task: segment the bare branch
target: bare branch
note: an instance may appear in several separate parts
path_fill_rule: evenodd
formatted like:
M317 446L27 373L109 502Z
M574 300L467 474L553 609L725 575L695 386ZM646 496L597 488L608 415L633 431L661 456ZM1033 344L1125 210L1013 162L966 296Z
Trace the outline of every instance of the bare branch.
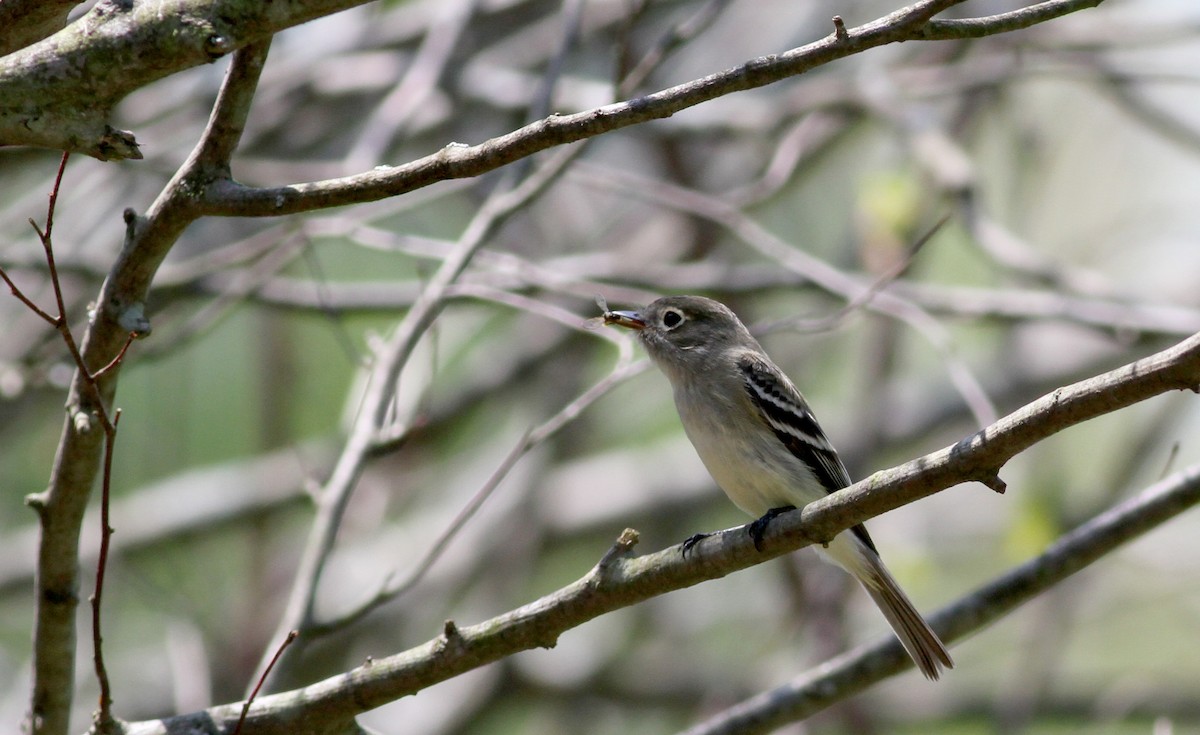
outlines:
M277 640L294 628L301 631L301 645L314 622L315 596L320 577L332 548L347 504L381 431L385 427L400 374L418 341L444 307L446 290L458 279L471 260L499 225L544 190L574 156L569 148L548 161L515 188L493 194L470 223L454 249L446 258L412 307L377 356L359 414L331 475L320 492L318 512L298 567L287 607L281 619Z
M304 484L308 478L300 466L297 449L288 449L225 465L189 471L122 495L112 506L111 516L122 531L114 537L109 558L115 558L164 543L171 539L226 527L237 522L262 517L277 511L302 505L305 499ZM32 585L35 574L33 562L37 554L39 532L35 526L6 533L0 541L0 594L9 594ZM80 564L86 566L94 564L99 543L100 516L97 509L85 514L82 525ZM328 447L316 447L313 474L321 474L330 463Z
M241 139L256 91L258 80L266 63L272 38L268 36L247 45L236 53L222 85L207 127L199 144L185 167L211 175L218 171L228 177L230 161Z
M457 0L444 3L432 19L426 36L403 78L388 95L381 100L365 122L357 141L344 158L345 170L357 170L370 168L382 160L387 148L436 89L446 65L459 44L462 34L476 10L477 0Z
M1200 334L1167 350L1093 378L1057 390L954 445L870 477L802 509L781 515L765 536L761 554L743 527L722 531L684 557L676 546L644 556L606 554L604 562L578 581L514 611L457 631L453 647L440 637L422 645L293 692L261 698L251 710L252 733L287 733L300 722L313 731L349 721L355 715L522 650L552 646L563 632L610 611L662 594L723 576L832 537L855 524L957 484L994 476L998 468L1018 453L1063 429L1171 390L1196 390L1200 366ZM1153 488L1142 500L1106 515L1102 524L1113 528L1095 535L1090 527L1069 535L1046 556L1065 577L1115 545L1170 517L1200 499L1200 467ZM981 624L978 599L1008 598L1007 610L1036 593L1039 575L1024 567L1016 573L1019 582L1001 584L961 603L964 612L940 615L933 620L949 640L957 638ZM200 713L130 726L129 733L159 732L192 723L228 723L237 719L241 706L224 705ZM897 669L903 667L899 645L888 649ZM1155 510L1140 511L1142 502Z
M925 40L944 40L978 38L1020 30L1081 10L1096 7L1105 0L1049 0L1024 8L981 18L932 20L921 30L920 37Z
M765 86L864 50L909 39L935 14L964 0L925 0L847 32L849 38L841 41L832 36L778 55L755 59L741 66L634 99L578 113L551 116L477 145L451 144L436 153L400 166L385 167L349 177L270 188L251 188L231 180L218 180L209 187L204 198L205 213L216 216L275 216L376 200L405 193L444 180L477 176L546 149L593 137L639 123L670 117L680 111L723 95Z
M622 383L649 368L649 360L633 361L630 339L615 338L620 350L619 361L611 372L544 422L526 432L518 441L483 485L459 512L404 579L397 583L388 583L367 602L339 618L323 622L313 627L311 634L318 635L346 627L380 606L408 592L420 582L456 535L493 493L521 459L534 449L543 444L582 413L588 407ZM577 316L573 321L578 325Z
M103 655L101 629L101 604L112 530L109 521L113 453L120 410L110 413L111 395L106 396L99 382L105 373L120 363L136 334L131 332L124 346L115 358L97 372L92 371L80 350L69 323L53 245L54 217L70 153L63 152L49 196L44 229L30 221L42 245L57 312L52 316L23 295L4 273L4 279L21 302L56 329L76 366L76 373L73 388L87 404L89 413L76 415L76 429L103 436L103 454L101 478L101 528L95 587L91 600L91 621L94 667L100 689L99 709L94 718L100 731L107 732L113 727L111 687ZM45 714L65 705L69 710L71 682L61 680L72 672L59 658L73 653L74 639L69 637L58 642L35 641L35 680L29 717L30 729L41 733L46 726L61 727L66 722L61 713ZM52 489L27 501L41 511L40 521L43 531L42 555L39 560L37 620L66 624L63 613L77 604L73 594L60 600L46 599L56 591L47 588L46 570L40 563L46 560L47 545L54 551L58 542L78 547L78 541L52 531L56 525L66 525L67 534L79 532L77 526L56 523L56 496ZM76 560L72 557L59 562L72 562ZM88 422L79 427L81 417ZM63 691L51 691L60 686Z
M621 73L618 85L617 96L623 98L634 93L655 69L659 68L664 60L674 51L696 37L718 19L729 3L729 0L709 0L693 15L680 24L673 26L664 34L657 41L628 72Z

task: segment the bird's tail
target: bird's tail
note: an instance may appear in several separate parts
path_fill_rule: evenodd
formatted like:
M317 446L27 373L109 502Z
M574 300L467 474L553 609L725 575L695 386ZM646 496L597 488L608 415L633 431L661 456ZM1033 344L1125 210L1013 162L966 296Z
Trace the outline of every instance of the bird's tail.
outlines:
M826 552L832 559L858 579L885 617L905 649L925 677L937 681L943 668L953 668L953 662L946 647L917 610L886 567L878 554L850 533L842 533L827 546Z

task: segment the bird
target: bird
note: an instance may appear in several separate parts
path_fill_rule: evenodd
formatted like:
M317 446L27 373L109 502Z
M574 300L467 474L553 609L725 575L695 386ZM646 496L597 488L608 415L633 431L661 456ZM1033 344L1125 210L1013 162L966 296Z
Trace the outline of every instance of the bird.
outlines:
M771 519L852 484L849 473L800 391L768 355L733 311L720 302L701 296L665 296L636 311L611 311L601 302L603 323L635 331L653 363L665 374L673 389L674 402L687 437L714 480L736 506L756 519L747 529L758 549ZM950 654L886 567L864 524L839 533L825 545L824 554L854 577L864 587L919 670L930 680L938 680L943 669L954 665ZM683 544L684 555L706 534L698 534Z

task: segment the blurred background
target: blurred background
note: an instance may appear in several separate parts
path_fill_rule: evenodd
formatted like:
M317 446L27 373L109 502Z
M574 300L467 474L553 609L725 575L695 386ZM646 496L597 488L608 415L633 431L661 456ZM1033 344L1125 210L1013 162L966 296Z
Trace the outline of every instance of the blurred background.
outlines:
M585 574L626 526L640 530L642 553L748 520L714 487L680 429L667 386L627 335L586 326L599 295L620 309L669 293L701 293L730 303L804 392L856 478L941 448L1058 386L1116 367L1200 332L1200 7L1186 0L1111 0L1099 8L988 40L893 45L591 141L551 187L505 223L476 256L404 368L392 415L401 432L372 458L351 499L316 599L322 622L354 614L386 583L412 582L401 595L312 642L280 673L279 688L307 683L430 640L446 619L471 625L533 600ZM160 272L148 309L154 336L133 346L122 374L104 639L119 717L143 719L240 699L272 641L314 515L310 495L327 477L362 401L365 379L383 341L508 171L444 184L381 202L280 219L206 219L189 228ZM829 35L835 13L853 27L899 7L891 2L416 0L373 4L284 32L275 40L233 176L264 187L348 175L426 155L452 142L475 144L553 112L573 112L671 86ZM517 655L361 717L380 733L672 733L854 646L886 634L886 624L847 576L808 551L605 616L564 635L556 648ZM1200 517L1192 512L1149 534L953 649L957 667L935 686L910 671L786 731L826 733L1200 733ZM1040 552L1063 532L1199 457L1200 406L1191 394L1170 394L1061 433L1004 467L1007 495L966 484L877 519L870 526L885 560L927 614ZM27 703L36 525L22 498L46 487L72 368L57 335L8 297L0 318L0 722L19 722ZM227 61L167 78L126 98L116 125L136 131L146 160L109 164L76 157L68 165L56 217L54 245L78 330L122 242L124 207L144 212L200 137ZM0 149L0 262L39 303L51 304L41 250L27 220L43 220L58 153ZM77 729L84 729L96 697L82 605ZM960 18L1007 11L1023 3L977 0L955 9ZM484 502L429 564L438 540L474 498ZM531 430L536 441L497 485L497 470ZM85 579L92 584L97 522L87 523ZM950 218L917 252L911 248L945 216Z

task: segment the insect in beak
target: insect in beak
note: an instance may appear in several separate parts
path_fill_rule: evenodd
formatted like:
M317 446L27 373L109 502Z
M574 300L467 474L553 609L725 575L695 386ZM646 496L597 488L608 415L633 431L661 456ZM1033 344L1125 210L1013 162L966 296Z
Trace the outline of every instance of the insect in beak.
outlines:
M638 312L630 311L616 311L610 310L604 297L596 295L596 304L602 310L602 315L587 320L586 325L589 329L601 323L606 326L613 325L640 331L646 327L646 323L640 316Z
M646 328L646 323L640 316L638 312L630 311L604 311L603 318L605 325L614 325L639 331Z

